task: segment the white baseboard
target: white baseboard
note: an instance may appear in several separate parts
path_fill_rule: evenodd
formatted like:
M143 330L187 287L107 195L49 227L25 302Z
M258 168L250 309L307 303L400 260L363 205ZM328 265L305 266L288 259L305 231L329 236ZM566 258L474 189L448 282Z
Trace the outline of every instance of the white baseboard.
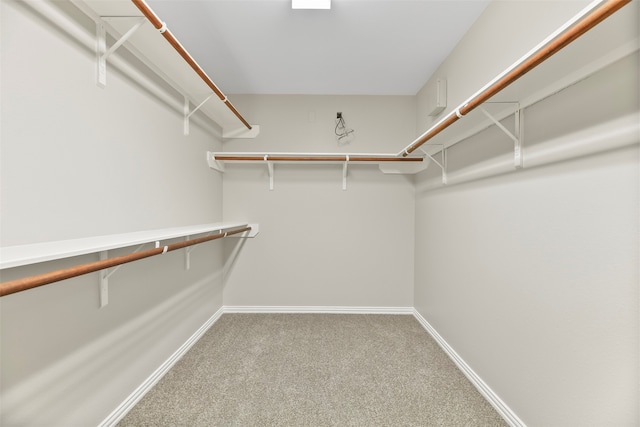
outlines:
M403 314L410 315L414 313L414 307L361 307L339 306L223 306L224 313L312 313L335 314Z
M108 427L115 426L153 387L173 366L204 334L221 316L224 312L224 308L220 308L217 312L204 323L197 331L154 372L133 392L103 421L99 425L99 427Z
M413 314L416 319L440 346L443 350L470 381L508 424L513 427L526 427L525 423L502 401L499 397L471 368L422 316L417 310L413 309Z

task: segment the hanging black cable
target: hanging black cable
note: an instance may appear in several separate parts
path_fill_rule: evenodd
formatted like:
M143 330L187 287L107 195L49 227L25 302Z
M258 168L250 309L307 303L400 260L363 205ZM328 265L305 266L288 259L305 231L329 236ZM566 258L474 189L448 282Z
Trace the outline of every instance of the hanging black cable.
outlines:
M350 142L344 139L348 137L355 132L353 129L347 128L346 124L341 112L337 112L336 125L334 131L337 137L338 143L345 142Z

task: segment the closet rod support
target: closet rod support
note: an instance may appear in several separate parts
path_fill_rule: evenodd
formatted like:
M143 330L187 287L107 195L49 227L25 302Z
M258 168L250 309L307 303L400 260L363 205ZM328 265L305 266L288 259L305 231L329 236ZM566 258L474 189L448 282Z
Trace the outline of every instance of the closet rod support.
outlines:
M267 160L268 156L266 154L265 156L265 160L267 164L268 171L269 177L269 187L270 191L274 191L274 166L273 162Z
M224 162L218 161L214 152L207 151L206 156L208 166L213 169L218 171L219 172L224 173L225 171L225 167Z
M185 266L185 270L190 270L190 255L192 251L197 247L195 246L188 246L183 249L185 249L184 256ZM208 237L212 236L215 232L209 232L200 237ZM225 232L221 229L219 230L218 231L219 235L225 235L222 237L226 237L226 232ZM192 236L188 235L184 238L185 242L190 240L191 237Z
M514 142L514 166L517 168L523 168L522 147L521 116L521 111L519 107L519 103L513 103L517 106L514 112L514 117L515 135L509 130L483 107L479 107L479 110L487 117L501 130Z
M437 161L434 157L425 150L420 147L419 150L421 151L439 167L441 168L442 174L442 184L445 185L447 184L447 162L446 147L442 144L428 144L431 145L436 146L436 145L441 147L440 151L441 155L441 163Z
M189 111L189 102L188 98L184 95L184 111L183 109L184 117L184 136L189 135L190 128L189 124L191 116L201 108L214 94L213 93L210 95L196 107L193 110Z
M515 168L520 169L524 167L524 162L523 143L524 133L522 127L523 113L525 112L519 108L514 112L515 118L515 132L518 137L516 142L514 144L514 164Z
M99 275L100 280L99 282L100 308L104 307L108 304L109 288L109 283L108 279L123 265L118 265L109 269L100 270ZM99 259L102 261L108 259L108 251L101 251L99 254ZM143 244L137 247L132 253L136 253L140 251L145 245Z
M346 155L346 159L343 165L343 174L342 178L343 178L342 186L342 190L345 191L347 190L347 175L348 171L349 155Z
M190 254L194 246L190 246L185 248L184 256L185 266L185 270L189 270L190 268ZM184 240L187 241L190 239L190 236L185 236ZM206 234L209 235L210 233Z
M106 30L104 24L101 22L96 23L97 53L97 85L102 88L106 87L106 63L108 58L112 54L134 34L146 21L143 17L134 25L123 35L108 49L106 49Z

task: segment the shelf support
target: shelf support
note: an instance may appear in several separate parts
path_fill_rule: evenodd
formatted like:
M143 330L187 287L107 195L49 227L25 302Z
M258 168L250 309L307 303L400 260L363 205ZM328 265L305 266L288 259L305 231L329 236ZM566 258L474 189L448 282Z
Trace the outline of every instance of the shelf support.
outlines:
M185 248L184 256L185 264L185 270L189 270L190 268L190 254L194 246L190 246ZM190 238L190 236L185 236L185 241L188 241ZM210 236L210 233L206 234Z
M100 282L99 280L100 309L104 307L108 304L108 276L109 278L108 270L101 270L99 273ZM108 259L108 251L101 251L99 257L100 261Z
M343 174L342 179L343 177L342 186L342 190L345 191L347 190L347 175L348 171L349 155L347 155L346 158L346 160L343 165Z
M96 25L97 53L97 85L102 88L106 87L106 62L110 55L114 52L132 36L146 21L146 19L142 18L113 44L107 51L106 46L106 30L103 22L98 22Z
M99 274L100 279L99 283L100 299L100 308L105 307L108 303L109 290L108 286L109 282L108 281L109 277L115 273L122 265L118 265L110 269L105 269L100 271ZM104 260L108 259L108 251L101 251L99 254L99 259ZM144 243L135 249L132 253L137 253L144 247Z
M518 137L515 143L514 148L514 166L518 169L523 168L524 166L523 140L524 136L523 127L523 119L524 111L519 108L514 112L515 118L515 132Z
M514 142L514 166L519 169L523 167L522 144L522 128L521 124L522 114L518 103L513 103L517 106L514 113L515 129L515 135L508 130L502 123L493 116L483 107L479 107L479 110L486 116Z
M423 149L419 148L422 152L438 166L441 168L442 174L442 184L445 185L447 184L447 162L446 147L442 144L428 144L431 145L438 145L442 148L440 149L441 157L441 162L443 163L438 162L435 158Z
M190 117L202 107L215 93L213 93L210 95L196 107L191 111L189 111L189 102L188 98L184 95L184 107L183 111L184 115L184 136L189 135L190 129Z
M206 155L207 157L207 162L209 167L219 172L224 173L225 171L225 167L224 163L217 160L214 152L207 151Z
M189 270L190 268L190 256L191 252L195 249L196 246L190 246L185 248L184 256L185 264L185 270ZM217 231L221 235L225 235L222 237L226 237L227 232L226 232L221 229ZM207 233L203 236L201 237L208 237L214 234L212 233L214 232L211 232ZM185 236L185 241L189 241L191 236L190 236Z
M273 162L269 161L268 160L268 155L264 155L264 161L266 162L268 170L269 178L269 187L270 191L274 191L274 166Z

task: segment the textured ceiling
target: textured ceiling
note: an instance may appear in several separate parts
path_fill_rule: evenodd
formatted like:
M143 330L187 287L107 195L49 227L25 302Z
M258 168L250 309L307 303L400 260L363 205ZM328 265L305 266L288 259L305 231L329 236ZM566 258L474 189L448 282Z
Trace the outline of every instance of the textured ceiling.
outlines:
M485 8L490 0L333 0L331 10L292 10L290 0L153 0L148 3L215 82L225 93L265 94L314 94L415 95Z

